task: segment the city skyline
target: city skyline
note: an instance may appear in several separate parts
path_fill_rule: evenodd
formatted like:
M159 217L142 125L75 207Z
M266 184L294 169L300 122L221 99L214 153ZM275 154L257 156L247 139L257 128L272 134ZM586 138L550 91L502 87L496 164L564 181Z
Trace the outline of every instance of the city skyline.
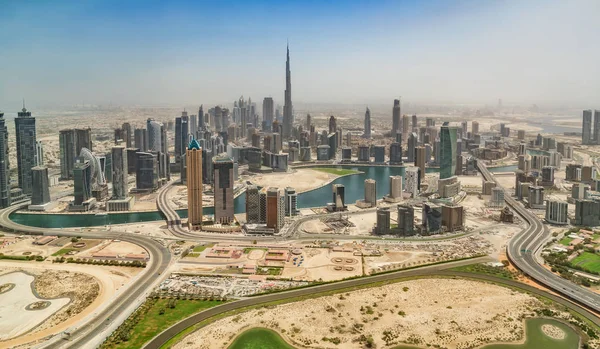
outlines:
M268 96L283 104L283 47L288 38L294 61L294 103L383 103L400 95L408 102L444 101L460 103L491 102L499 98L516 103L591 103L600 87L598 67L595 63L600 55L595 45L582 45L596 37L600 29L593 17L600 5L595 2L530 2L523 4L515 1L476 3L470 2L382 3L379 7L360 2L317 4L277 4L267 1L247 5L235 2L199 5L183 2L166 4L154 2L115 7L113 3L89 1L78 5L58 2L50 7L9 2L2 5L0 38L6 43L4 64L0 68L5 83L0 88L0 104L5 112L14 109L23 96L39 104L110 104L121 105L161 103L182 105L204 101L226 101L238 93L254 96L258 100ZM201 54L217 44L245 52L243 65L235 55L225 53L216 56ZM193 20L196 15L221 11L229 16L224 24ZM46 24L34 23L22 28L17 38L11 28L43 12ZM372 25L354 28L353 20L365 20ZM264 12L267 8L275 13L267 18ZM27 44L29 55L21 54ZM231 94L231 85L240 90ZM388 21L390 16L396 16L398 20ZM511 23L510 31L502 23ZM240 16L237 12L253 15Z

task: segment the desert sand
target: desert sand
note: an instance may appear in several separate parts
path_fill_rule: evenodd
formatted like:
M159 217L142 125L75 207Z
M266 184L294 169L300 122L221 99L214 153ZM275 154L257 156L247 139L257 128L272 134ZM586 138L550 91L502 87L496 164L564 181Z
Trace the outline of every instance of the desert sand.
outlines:
M197 348L208 349L225 348L237 334L250 327L264 327L273 329L282 334L287 341L311 348L363 348L357 340L361 335L372 336L377 347L381 347L407 343L417 344L421 346L440 346L452 349L478 346L490 342L515 342L523 339L524 327L522 319L533 314L533 309L543 306L536 298L496 285L474 281L446 279L419 279L292 303L257 309L216 321L183 339L175 348ZM321 340L325 337L341 339L341 343L337 345Z

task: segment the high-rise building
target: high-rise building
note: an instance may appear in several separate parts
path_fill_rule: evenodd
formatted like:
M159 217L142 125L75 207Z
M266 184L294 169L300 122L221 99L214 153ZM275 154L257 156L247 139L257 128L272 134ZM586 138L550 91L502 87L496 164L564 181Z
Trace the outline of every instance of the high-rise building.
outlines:
M396 142L395 142L390 145L389 158L390 158L389 163L392 164L401 164L402 162L402 148L400 143Z
M123 123L121 128L122 130L122 136L124 141L127 148L131 148L133 144L133 140L134 136L132 129L131 124L127 122Z
M401 115L400 99L396 99L395 98L393 107L392 124L392 128L391 133L392 137L396 138L396 134L401 133L400 131Z
M332 114L329 119L328 125L329 127L329 134L334 133L337 131L337 123L336 119Z
M248 185L246 192L246 222L250 224L255 224L260 223L260 201L259 190L256 185Z
M82 148L92 149L91 136L91 128L85 129L69 129L61 130L59 134L60 156L61 174L61 178L65 179L69 179L73 178L73 169L75 160L80 155Z
M393 198L394 199L398 199L402 198L402 184L403 180L402 176L391 176L389 177L390 185L390 190L389 197Z
M188 214L188 226L190 230L196 230L201 229L202 225L203 202L202 197L203 192L202 175L202 150L195 138L188 145L185 156L186 166L187 188Z
M568 205L566 202L558 200L547 200L546 205L546 211L545 218L549 223L554 224L568 224L568 216L567 218Z
M214 182L214 219L215 223L224 224L231 224L234 220L234 199L233 190L234 184L233 161L228 157L215 157L213 160Z
M442 205L442 224L446 229L446 231L451 232L463 229L465 216L463 206L457 205Z
M332 185L333 193L333 211L342 211L346 209L347 208L345 204L345 189L344 185L340 184L334 184Z
M111 152L112 156L112 178L113 186L112 199L120 200L125 199L128 195L128 175L127 156L125 148L126 147L120 146L113 147Z
M92 169L89 161L79 157L75 163L73 171L74 183L74 197L73 206L82 206L84 202L85 202L92 198Z
M43 166L44 164L44 149L42 141L36 141L35 148L35 166Z
M198 109L198 133L200 132L204 132L204 131L206 128L206 121L204 118L204 105L200 104L200 109Z
M592 144L593 139L594 141L594 136L592 132L592 110L584 110L583 112L582 131L582 144L586 145L587 144Z
M285 190L285 215L288 216L293 216L297 215L299 211L297 207L297 193L295 189L290 187L286 187Z
M544 207L544 188L540 186L530 186L529 188L528 203L528 207L530 208L539 209L543 209Z
M600 225L600 202L598 201L582 199L583 200L575 200L575 211L574 218L569 222L573 225L578 226L584 226L591 227Z
M385 147L382 145L375 145L374 147L373 145L374 161L375 163L379 164L383 164L385 161Z
M36 125L36 121L32 114L25 107L24 102L22 110L15 119L16 144L17 150L18 180L18 184L25 195L31 195L33 182L32 173L31 169L35 166Z
M292 100L291 83L290 58L289 53L289 45L287 48L286 71L286 87L284 95L284 102L285 100L283 115L283 137L287 139L291 136L292 132L292 126L294 121L293 112Z
M174 137L175 149L175 161L179 164L181 156L187 151L188 140L189 128L189 118L186 112L183 112L186 114L175 118L175 133Z
M367 106L364 118L364 129L363 138L370 139L371 137L371 115L370 110Z
M412 116L412 132L415 132L418 128L417 116L418 115L414 114Z
M417 166L420 170L420 177L422 180L425 176L426 153L426 151L425 147L415 147L414 151L415 153L415 166Z
M455 127L450 127L446 121L441 128L440 137L440 179L448 178L455 175L456 170L456 157L457 135Z
M285 197L283 191L275 187L271 187L267 189L266 196L266 222L267 228L275 229L274 230L277 234L284 225L285 209Z
M472 124L472 133L473 135L478 134L479 134L479 123L477 121L473 121Z
M391 224L390 223L390 211L389 207L382 207L377 209L376 216L377 214L376 221L376 226L373 232L378 235L386 235L390 233Z
M406 205L408 206L399 205L397 208L397 225L398 233L405 236L408 235L412 235L414 232L414 207Z
M274 119L274 105L273 98L271 97L265 97L263 100L263 121L266 129L270 129L272 127Z
M152 119L148 119L147 121L148 151L156 152L160 152L162 149L162 134L161 129L163 124Z
M593 130L594 144L600 144L600 110L594 110L594 117Z
M139 149L139 150L143 152L147 150L147 134L146 129L142 128L136 128L134 131L134 147Z
M402 118L402 136L405 140L407 136L408 138L408 133L411 132L412 132L410 125L410 120L408 115L403 115Z
M425 202L422 206L422 233L426 234L428 233L430 234L439 232L441 228L442 224L442 208L438 205L431 203Z
M412 132L409 136L408 138L407 145L407 161L410 162L414 162L415 160L415 149L417 145L418 142L416 133Z
M372 179L366 179L364 182L364 199L365 203L371 205L369 206L373 207L377 206L376 181Z
M6 123L4 117L4 113L0 112L0 208L5 208L11 205L10 184L10 177L9 152L8 133Z
M405 171L405 184L404 188L405 192L410 193L413 198L415 198L419 195L420 189L420 169L417 167L408 167Z
M49 187L48 171L47 167L41 166L37 166L32 168L33 186L33 190L31 200L31 205L45 205L51 201Z
M136 155L136 189L139 191L155 191L158 187L158 177L159 175L157 155L152 153L144 152L137 152Z

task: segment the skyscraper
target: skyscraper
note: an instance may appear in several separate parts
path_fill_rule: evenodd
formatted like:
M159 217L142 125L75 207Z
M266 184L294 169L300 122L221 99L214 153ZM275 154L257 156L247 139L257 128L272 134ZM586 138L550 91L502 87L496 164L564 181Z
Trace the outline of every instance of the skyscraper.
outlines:
M156 154L145 152L137 152L136 155L136 189L140 191L152 191L158 188L158 165L157 158Z
M214 182L214 219L215 223L226 224L233 222L234 218L233 185L234 187L233 161L227 157L215 157L213 160Z
M269 129L271 128L273 124L274 112L274 105L273 98L271 97L265 97L263 100L263 120L265 127L265 129Z
M123 123L121 128L122 130L122 137L126 144L127 149L128 148L132 147L133 143L133 134L131 124L127 122L126 122L124 123Z
M393 114L392 125L391 136L395 138L397 133L400 133L400 124L401 120L400 118L401 116L400 111L401 113L400 104L400 99L395 99L394 101L393 110Z
M201 132L205 130L205 121L204 116L203 105L201 105L199 109L198 116L198 132ZM199 135L194 135L197 136Z
M271 187L267 189L266 196L266 223L267 227L275 230L275 233L278 233L283 226L284 222L285 210L285 199L284 194L281 190L276 187Z
M372 208L373 207L377 206L376 182L376 181L372 179L366 179L364 182L364 199L365 203L370 204Z
M328 122L329 129L329 133L335 133L337 130L337 124L336 119L332 114L329 119L329 124Z
M187 115L183 115L180 117L176 117L175 122L175 133L174 137L175 147L175 161L180 162L181 155L183 155L186 151L186 145L188 144L189 124L189 118Z
M141 151L146 151L147 149L147 133L146 129L142 128L136 128L134 131L134 147L139 149Z
M69 179L73 178L73 171L75 160L80 154L82 149L85 148L90 150L92 149L91 134L91 128L85 128L83 129L70 129L60 130L59 135L60 156L61 174L61 178L65 179Z
M364 129L363 138L371 139L371 117L370 110L367 106L364 119Z
M444 122L441 128L440 133L440 179L448 178L454 176L456 169L456 155L457 135L457 131L455 127L450 127L448 122Z
M35 150L35 166L43 166L44 162L44 149L42 141L36 141Z
M402 118L402 135L403 139L406 139L408 136L409 131L412 132L410 125L410 120L408 116L409 115L403 115Z
M11 202L10 189L10 177L9 154L8 132L4 117L4 113L0 112L0 208L4 208L10 206Z
M591 144L592 142L593 137L592 130L592 111L590 110L585 110L583 111L582 132L582 144L586 145L587 144Z
M127 155L125 147L121 146L112 147L111 154L112 160L111 164L112 168L112 178L113 186L112 199L121 200L126 198L128 194L128 176Z
M420 171L420 177L422 180L425 176L426 151L425 147L415 147L415 166L419 167Z
M284 106L283 117L283 137L287 139L291 136L291 132L293 123L293 111L291 91L291 74L290 67L289 44L287 47L286 72L286 87L284 97L285 102Z
M258 187L255 185L248 185L246 192L246 223L253 224L260 223L260 199Z
M73 177L74 179L74 197L73 206L82 206L84 202L92 198L92 170L89 161L79 157L75 163L73 171L74 173Z
M416 113L415 115L414 113L412 116L412 132L416 132L418 128L417 117Z
M593 128L594 138L595 144L600 144L600 110L594 110L594 117Z
M201 229L202 225L203 202L202 199L203 190L202 177L202 150L198 142L194 138L189 144L186 151L185 159L187 167L186 170L187 183L188 217L188 226L190 230L196 230Z
M33 205L44 205L51 201L50 196L48 176L48 171L47 167L43 166L37 166L32 168L33 188L31 203Z
M297 194L295 189L290 187L286 187L285 190L285 215L288 216L294 216L298 214L297 201Z
M147 143L148 147L147 151L157 152L161 152L162 134L161 129L162 123L156 121L152 119L147 119L147 133L148 139Z
M24 194L28 196L32 194L32 186L33 182L31 169L35 166L36 125L35 118L31 116L31 112L27 111L23 101L23 106L22 110L15 119L16 144L17 150L18 178L18 184Z

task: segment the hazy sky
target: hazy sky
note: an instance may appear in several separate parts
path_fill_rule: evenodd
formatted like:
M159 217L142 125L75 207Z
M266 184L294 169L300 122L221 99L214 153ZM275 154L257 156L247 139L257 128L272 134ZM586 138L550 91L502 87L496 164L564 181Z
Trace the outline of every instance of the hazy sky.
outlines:
M500 97L506 103L567 103L600 109L600 0L441 1L238 1L192 2L118 1L40 1L2 0L0 4L0 109L14 112L23 96L32 105L96 103L185 105L234 101L242 94L258 101L269 95L282 105L285 85L285 44L290 42L294 102L387 103L400 94L404 100L419 102L494 103Z

